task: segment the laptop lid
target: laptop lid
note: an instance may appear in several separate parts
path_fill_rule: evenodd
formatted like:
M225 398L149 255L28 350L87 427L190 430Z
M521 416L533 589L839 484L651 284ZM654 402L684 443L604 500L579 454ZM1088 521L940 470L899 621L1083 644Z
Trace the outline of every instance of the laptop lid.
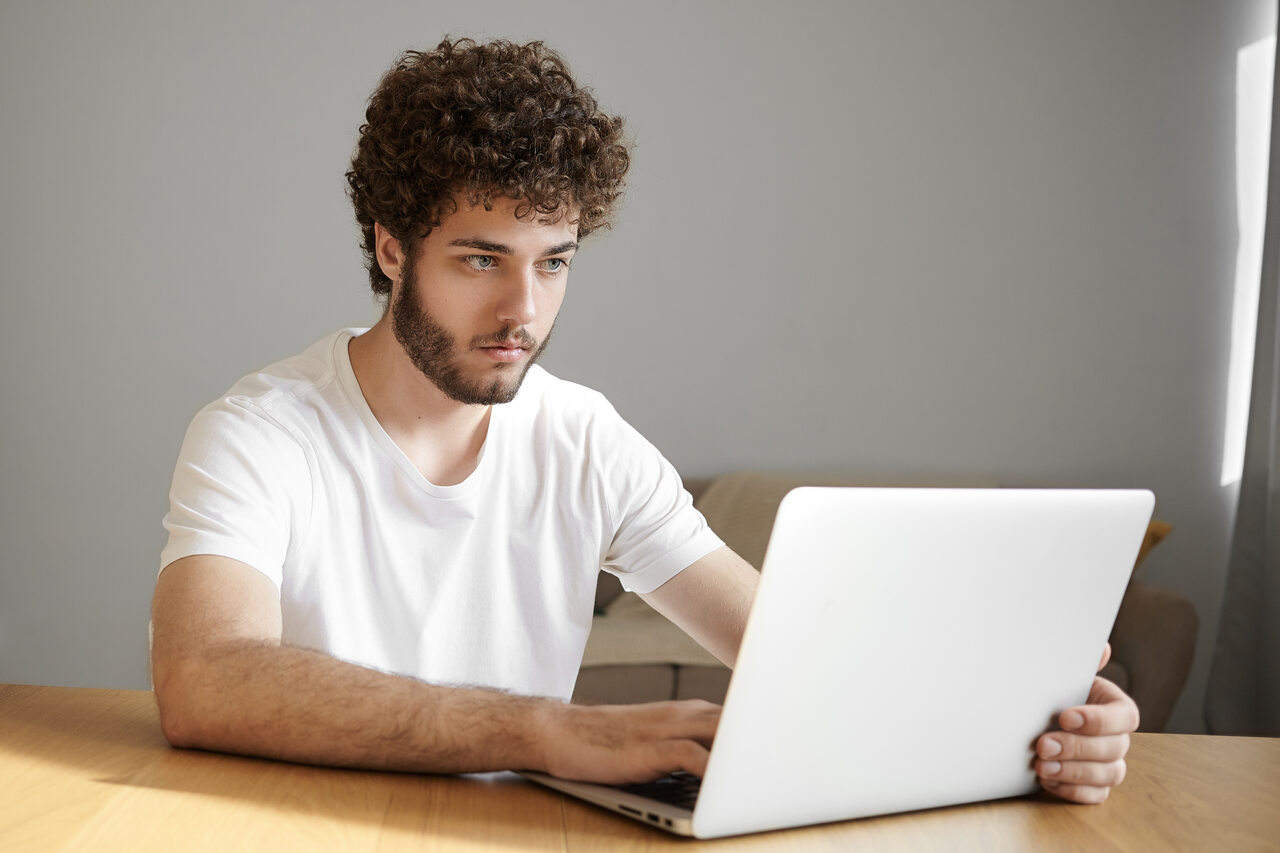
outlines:
M693 835L707 838L1019 795L1035 790L1033 743L1055 724L1056 713L1086 699L1153 509L1155 499L1148 491L943 489L800 488L789 493L780 506L762 569L761 579L692 821Z

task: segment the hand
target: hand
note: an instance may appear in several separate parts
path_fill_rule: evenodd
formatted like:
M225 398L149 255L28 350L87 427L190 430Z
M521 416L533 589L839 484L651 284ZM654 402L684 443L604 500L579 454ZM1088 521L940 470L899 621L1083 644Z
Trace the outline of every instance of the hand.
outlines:
M1063 731L1046 733L1037 740L1035 769L1043 788L1064 799L1084 803L1099 803L1108 798L1111 787L1122 782L1126 773L1125 755L1130 745L1129 734L1137 729L1139 718L1138 708L1132 699L1111 681L1096 676L1086 704L1067 709L1059 715L1059 723ZM1105 667L1112 651L1107 643L1099 668Z
M631 705L603 706L562 705L556 708L545 736L543 770L556 777L609 784L625 784L651 781L671 772L684 771L700 776L704 775L710 748L720 717L721 707L699 699Z

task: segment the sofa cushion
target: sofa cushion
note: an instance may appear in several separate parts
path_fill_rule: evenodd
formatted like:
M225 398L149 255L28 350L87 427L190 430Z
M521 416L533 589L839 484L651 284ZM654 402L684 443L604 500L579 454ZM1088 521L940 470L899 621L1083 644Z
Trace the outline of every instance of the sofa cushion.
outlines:
M727 668L721 667L662 665L621 665L595 667L582 669L571 701L581 704L620 704L692 699L699 699L723 705L731 674Z
M729 547L757 569L761 567L779 504L788 492L799 486L940 486L990 487L996 485L989 481L976 481L939 483L935 477L926 483L850 474L773 474L757 472L738 472L721 476L710 484L695 503L711 527Z
M580 672L573 692L572 701L581 704L627 704L670 700L676 692L676 667L663 664L584 667Z
M610 685L624 683L632 670L638 680L634 694L673 696L681 694L679 673L685 673L691 689L696 678L715 682L708 688L694 688L694 695L715 693L728 683L728 670L688 636L630 592L598 598L598 609L584 656L581 686L589 701L609 696L633 695L620 687L612 694ZM937 479L916 483L850 475L818 474L814 475L743 472L721 476L698 490L695 504L725 543L758 569L762 562L778 507L785 494L799 486L940 486L990 488L996 484L976 481L939 483ZM1171 531L1168 524L1152 520L1134 567ZM1119 660L1113 660L1104 674L1131 690L1129 670ZM648 683L656 679L669 686L658 688Z
M721 663L694 640L633 593L624 593L611 603L604 614L595 616L582 662L582 668L622 664L667 664L720 667Z

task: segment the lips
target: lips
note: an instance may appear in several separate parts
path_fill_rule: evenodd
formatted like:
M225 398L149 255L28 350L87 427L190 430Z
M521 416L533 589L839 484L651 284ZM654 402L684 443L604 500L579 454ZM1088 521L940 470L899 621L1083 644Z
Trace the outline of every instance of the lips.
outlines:
M498 363L511 363L521 361L532 347L522 340L505 340L498 343L481 346L477 348L489 358Z
M519 350L530 351L534 350L538 343L525 329L517 329L513 331L509 329L502 329L493 335L474 338L472 342L472 348L490 352Z

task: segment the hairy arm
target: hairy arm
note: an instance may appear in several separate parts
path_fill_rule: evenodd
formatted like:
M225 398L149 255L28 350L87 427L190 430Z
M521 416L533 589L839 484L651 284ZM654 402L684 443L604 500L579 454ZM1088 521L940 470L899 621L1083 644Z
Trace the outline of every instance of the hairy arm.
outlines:
M326 765L447 773L511 769L539 770L564 777L606 782L642 781L677 769L701 774L719 715L718 707L698 701L590 708L481 689L442 687L344 662L323 654L282 644L279 598L274 584L252 568L229 558L201 555L177 560L160 575L153 604L153 677L164 735L173 745Z

